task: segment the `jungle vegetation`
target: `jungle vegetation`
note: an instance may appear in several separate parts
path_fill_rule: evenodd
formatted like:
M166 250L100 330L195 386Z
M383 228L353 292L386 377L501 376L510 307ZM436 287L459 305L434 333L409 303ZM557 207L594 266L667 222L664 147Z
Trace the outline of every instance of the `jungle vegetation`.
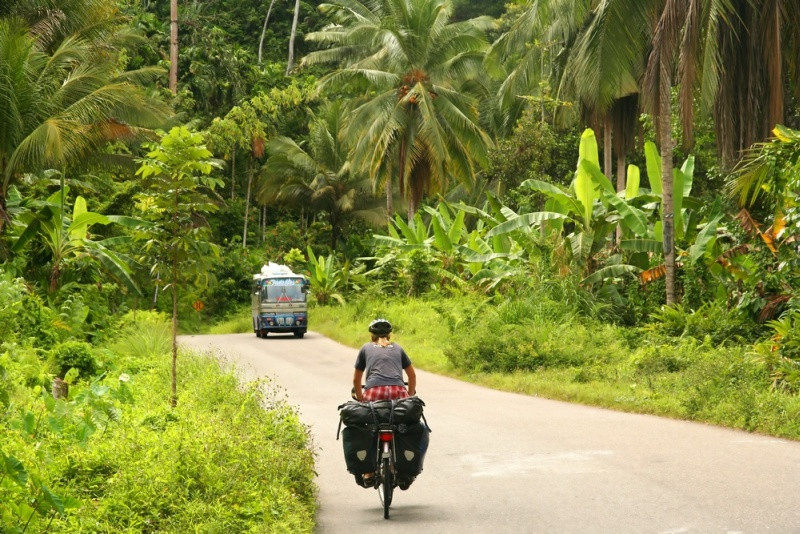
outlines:
M422 366L496 387L715 423L798 439L800 376L800 36L800 3L780 0L329 0L206 0L8 0L0 4L0 531L151 529L313 530L313 457L298 417L262 383L237 391L231 372L203 359L178 365L176 334L238 319L246 332L251 274L269 260L287 264L311 278L312 324L342 337L377 313L388 314L408 338L433 324L446 343L428 348L420 332ZM231 470L239 453L222 446L233 419L245 429L271 424L263 446L291 464L255 481ZM209 501L224 483L242 508L223 507L212 514L178 480L206 487ZM181 429L202 427L218 461L206 466L204 452ZM152 451L149 465L122 455L130 446ZM268 407L248 422L240 418L244 404ZM150 482L132 494L131 479L139 475ZM552 333L566 327L577 335L568 341ZM169 368L170 381L155 378L160 368ZM179 464L168 447L184 447ZM170 467L159 483L148 475Z

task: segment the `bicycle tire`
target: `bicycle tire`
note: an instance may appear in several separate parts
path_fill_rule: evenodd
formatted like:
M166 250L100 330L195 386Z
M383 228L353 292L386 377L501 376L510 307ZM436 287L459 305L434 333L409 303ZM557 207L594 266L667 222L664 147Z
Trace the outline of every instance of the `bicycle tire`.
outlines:
M382 486L384 513L384 519L389 519L389 510L392 500L394 485L393 475L391 469L390 458L384 458L382 464Z

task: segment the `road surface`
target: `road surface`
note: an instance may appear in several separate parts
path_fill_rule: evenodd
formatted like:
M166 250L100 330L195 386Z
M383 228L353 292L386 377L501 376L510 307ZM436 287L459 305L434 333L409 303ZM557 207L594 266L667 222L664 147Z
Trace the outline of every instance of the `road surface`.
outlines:
M580 533L800 533L800 443L652 416L628 414L491 390L418 370L418 394L426 403L426 415L433 432L424 471L408 491L396 490L390 520L384 520L377 491L358 487L345 467L341 442L336 440L338 405L348 400L356 351L310 331L304 339L271 335L266 340L247 334L181 337L184 346L213 351L235 362L244 378L271 377L286 391L290 403L298 408L302 421L310 427L316 449L319 493L318 532L324 534L364 532L457 534Z

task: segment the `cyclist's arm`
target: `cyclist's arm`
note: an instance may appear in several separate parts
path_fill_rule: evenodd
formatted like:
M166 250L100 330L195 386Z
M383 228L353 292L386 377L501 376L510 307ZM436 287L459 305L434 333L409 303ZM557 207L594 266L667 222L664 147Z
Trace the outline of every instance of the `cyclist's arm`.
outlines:
M409 395L414 396L416 393L416 376L415 371L413 365L409 365L404 369L406 373L408 380L408 391Z
M353 379L353 385L356 398L358 401L362 401L363 397L362 387L361 382L364 371L355 368Z

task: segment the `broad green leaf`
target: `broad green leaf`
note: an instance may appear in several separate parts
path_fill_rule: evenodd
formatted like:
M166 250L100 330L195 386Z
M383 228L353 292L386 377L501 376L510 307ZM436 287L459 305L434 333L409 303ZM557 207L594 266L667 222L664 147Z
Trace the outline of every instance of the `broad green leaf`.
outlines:
M2 459L2 472L6 474L11 480L20 486L25 486L28 479L28 475L21 461L11 455L7 456L0 450L0 459Z
M684 197L690 195L693 183L693 176L695 159L694 155L690 154L684 162L680 170L684 173L683 193L682 191Z
M138 227L151 228L155 225L155 223L141 219L127 216L112 215L108 215L107 218L110 222L116 223L128 228L134 228Z
M579 232L581 233L571 234L567 239L570 244L573 257L580 265L585 265L586 261L590 256L594 241L594 235L590 232Z
M48 487L41 483L40 490L40 502L47 505L51 509L57 512L62 516L65 512L65 502L63 498L51 491Z
M560 213L546 212L535 212L521 215L498 225L491 229L486 235L487 238L497 236L521 229L530 230L531 225L538 224L545 221L554 220L565 220L570 218Z
M619 214L622 218L624 228L628 230L637 236L644 236L647 232L647 219L644 213L638 209L630 205L624 200L620 198L614 193L604 192L603 197Z
M716 235L718 224L721 219L721 215L708 222L699 232L695 241L689 250L689 255L691 263L696 263L700 258L704 257L709 246L716 237Z
M581 163L590 174L595 184L595 187L602 191L603 190L613 193L616 193L615 187L607 177L602 172L598 165L584 159Z
M431 226L433 230L434 236L433 244L436 249L442 252L449 252L452 250L453 246L445 229L443 226L443 222L437 212L437 216L433 216L431 219Z
M582 280L582 284L591 284L599 282L609 278L618 278L629 273L639 272L641 270L633 265L622 264L618 265L611 265L600 269L594 272Z
M73 208L73 221L77 219L81 215L87 213L87 204L85 198L81 196L78 196L75 201Z
M465 228L465 219L466 213L463 211L459 211L454 220L448 232L448 236L451 242L455 244L460 242Z
M661 162L661 158L655 145L652 141L645 142L645 150L646 164L648 176L651 192L657 195L662 195Z
M464 260L468 263L485 264L493 260L508 258L510 254L504 253L481 253L468 248L464 246L460 246L458 250Z
M634 252L644 252L657 254L661 254L663 251L663 243L660 241L652 239L634 239L630 240L622 240L619 247L623 250Z
M674 216L675 238L678 239L682 238L684 233L683 216L682 218L683 200L684 176L682 171L678 169L673 169L673 202Z
M597 197L594 184L590 173L582 162L585 160L595 164L599 168L598 150L597 143L594 132L590 129L586 129L581 137L579 151L579 157L574 185L576 197L581 204L582 208L581 212L586 229L590 227L594 201Z
M578 202L577 198L564 191L555 185L545 182L533 179L528 179L521 185L547 195L552 199L558 200L559 204L570 210L577 215L583 214L582 205Z
M627 170L626 189L626 200L629 200L639 195L640 177L640 170L638 166L634 165L629 165Z

